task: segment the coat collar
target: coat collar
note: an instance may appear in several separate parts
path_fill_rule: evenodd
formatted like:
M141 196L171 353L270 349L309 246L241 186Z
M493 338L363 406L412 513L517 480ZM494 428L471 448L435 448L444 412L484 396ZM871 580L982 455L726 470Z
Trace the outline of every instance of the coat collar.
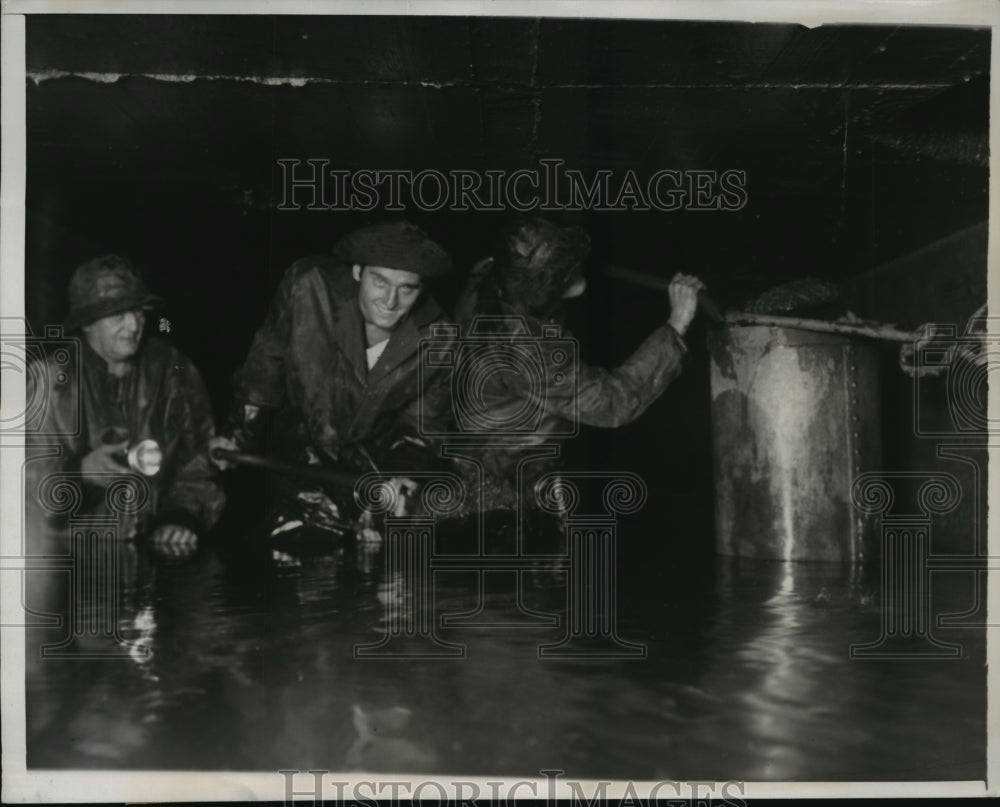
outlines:
M333 335L340 351L345 355L352 367L359 382L365 385L368 373L365 350L364 326L357 300L357 288L348 267L339 267L336 271L327 275L331 293L331 310L334 316Z
M368 374L368 384L374 385L390 374L393 370L419 351L419 344L424 335L424 331L429 324L440 319L443 312L428 290L425 290L414 309L401 321L390 337L389 343L376 364ZM360 308L358 314L360 320Z

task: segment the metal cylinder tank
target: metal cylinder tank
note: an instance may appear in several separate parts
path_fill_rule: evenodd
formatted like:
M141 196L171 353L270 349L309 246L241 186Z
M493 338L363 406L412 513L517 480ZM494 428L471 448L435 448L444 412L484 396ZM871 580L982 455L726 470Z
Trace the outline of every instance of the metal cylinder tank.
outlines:
M877 525L851 508L851 486L858 474L879 469L881 456L880 405L877 350L871 343L842 336L781 327L732 325L710 332L712 417L717 551L724 555L787 560L859 562L877 545Z

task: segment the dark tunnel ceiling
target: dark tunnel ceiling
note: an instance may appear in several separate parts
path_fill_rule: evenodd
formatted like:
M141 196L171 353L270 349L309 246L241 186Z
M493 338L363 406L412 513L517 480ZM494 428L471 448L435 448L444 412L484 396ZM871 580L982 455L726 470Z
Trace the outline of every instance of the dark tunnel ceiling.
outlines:
M721 87L755 85L941 88L989 71L989 42L987 29L943 29L918 26L824 26L813 30L794 25L703 22L441 17L222 17L100 16L49 16L32 27L28 53L28 71L59 69L72 71L173 73L199 75L316 77L339 81L414 82L491 86L609 85Z
M734 240L750 226L811 227L830 239L839 262L869 265L985 218L990 40L987 29L904 26L824 26L813 30L794 25L547 19L388 17L271 17L51 16L28 23L29 126L59 165L59 156L141 172L154 183L181 183L181 161L209 153L217 185L249 185L258 198L273 192L264 173L248 179L246 165L268 163L278 151L295 156L335 156L346 167L509 167L555 156L578 168L743 168L750 177L757 225L730 221ZM933 221L872 248L870 223L851 222L845 214L873 180L853 160L870 162L875 148L887 175L920 162L949 188ZM184 144L155 143L159 130L178 126L177 120L189 121ZM885 188L884 203L906 205L910 191L898 184ZM191 93L197 77L213 77L221 95ZM65 73L99 75L106 82L61 76ZM110 87L122 88L112 103L102 103ZM66 119L81 121L81 129L66 133ZM976 193L953 187L976 182ZM698 252L695 240L678 248ZM139 81L157 88L136 91Z

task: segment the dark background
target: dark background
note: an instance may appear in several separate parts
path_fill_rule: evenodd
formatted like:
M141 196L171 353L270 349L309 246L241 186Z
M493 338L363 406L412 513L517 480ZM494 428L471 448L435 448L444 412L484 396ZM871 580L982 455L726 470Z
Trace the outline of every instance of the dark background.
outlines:
M298 256L328 251L340 236L373 216L342 212L282 212L278 157L327 158L337 168L516 169L551 156L587 173L603 168L646 175L661 168L745 170L749 202L738 212L591 212L574 217L592 234L595 265L607 261L668 277L678 270L699 274L724 304L737 306L750 296L791 278L812 276L841 282L856 313L910 327L929 320L962 323L985 299L990 31L912 26L832 26L608 20L394 17L34 16L28 17L26 311L35 333L66 314L65 287L73 267L87 259L112 250L133 257L166 301L172 339L202 369L220 417L229 406L229 383L284 269ZM649 524L673 526L677 546L710 547L712 487L707 359L701 322L690 331L694 360L685 376L639 420L613 433L588 429L567 450L580 467L637 469L650 483ZM587 361L611 366L624 359L668 312L665 297L594 277L588 296L572 305L570 323ZM895 352L885 349L886 468L937 468L936 444L912 434L912 381L894 368ZM462 271L487 253L500 213L408 211L448 248ZM439 289L450 300L455 284Z

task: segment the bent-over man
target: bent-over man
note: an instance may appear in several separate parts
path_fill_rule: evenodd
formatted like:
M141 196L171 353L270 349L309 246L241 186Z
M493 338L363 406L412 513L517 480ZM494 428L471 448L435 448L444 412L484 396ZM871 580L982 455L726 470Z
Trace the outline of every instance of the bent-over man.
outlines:
M425 287L427 281L450 272L452 262L444 250L413 223L397 221L372 225L353 232L338 243L332 255L298 259L286 272L264 322L254 337L247 358L235 377L233 414L224 434L213 445L231 450L253 451L265 448L268 435L273 452L286 461L360 473L427 468L434 462L434 447L420 437L418 422L421 406L418 384L418 344L445 315ZM275 479L276 498L268 524L270 536L315 529L342 534L353 530L352 499L350 487L308 484L289 475ZM393 477L397 491L405 487L405 477Z
M198 536L214 526L226 501L216 473L208 458L208 444L215 432L210 402L197 369L183 353L159 337L145 335L146 314L163 301L147 289L132 261L119 255L104 255L77 267L69 284L70 312L63 328L67 335L82 332L80 372L69 376L64 383L54 383L55 376L64 370L48 360L41 369L50 376L43 420L38 430L37 443L59 443L61 455L29 461L26 467L27 499L37 504L38 487L50 473L75 472L82 478L87 509L96 513L108 511L103 491L121 474L131 471L126 456L137 447L145 449L150 498L123 537L149 535L156 545L171 553L187 552L195 547ZM79 432L69 427L80 417ZM29 396L36 394L29 376Z
M631 422L640 417L682 371L687 351L683 338L696 312L698 291L705 285L693 276L677 273L669 286L670 311L665 323L654 329L627 360L612 370L579 362L553 361L560 352L547 347L548 335L560 330L560 342L572 338L561 326L566 300L583 294L587 284L582 270L590 249L590 239L580 227L559 227L543 218L519 218L507 230L495 255L476 263L456 306L456 318L462 325L463 339L484 337L484 328L504 328L504 321L511 322L509 334L494 332L492 338L509 341L512 356L527 339L537 340L542 367L540 379L529 372L497 372L484 379L475 399L484 407L483 421L498 424L485 441L490 447L480 455L485 471L481 493L484 510L513 510L520 505L534 508L533 483L544 473L559 466L556 460L530 460L526 447L554 441L559 435L570 433L572 422L611 429ZM529 433L508 431L503 425L534 409L540 413ZM462 462L468 486L475 488L477 472L473 462ZM521 487L517 487L518 466L523 460Z

